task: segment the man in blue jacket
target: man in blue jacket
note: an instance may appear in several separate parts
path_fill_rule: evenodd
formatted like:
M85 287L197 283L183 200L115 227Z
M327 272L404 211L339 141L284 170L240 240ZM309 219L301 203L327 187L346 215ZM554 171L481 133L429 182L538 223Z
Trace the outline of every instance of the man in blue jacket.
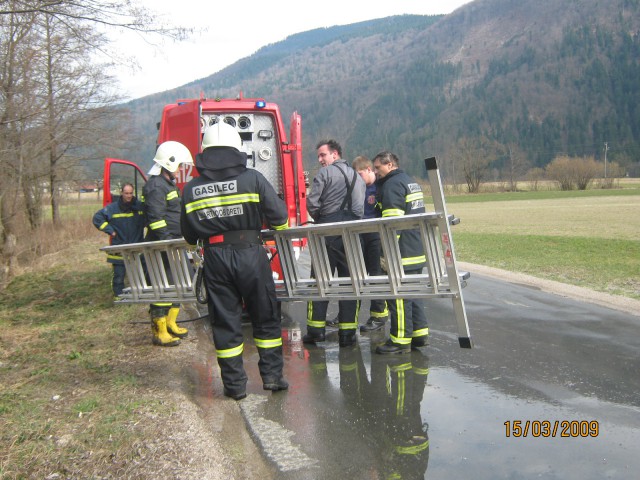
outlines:
M142 242L145 223L143 205L134 195L134 188L132 184L127 183L122 186L120 197L94 214L93 223L99 230L109 235L111 245L118 245ZM112 287L113 293L116 299L120 296L124 288L125 268L122 256L113 254L109 254L106 261L111 263L113 268Z
M352 163L352 166L364 181L366 186L364 210L363 219L376 218L377 192L376 177L372 162L366 156L357 156ZM380 263L381 249L381 240L378 232L369 232L360 234L366 269L369 276L382 275L383 273ZM367 322L359 327L361 332L372 332L384 328L387 319L389 314L385 300L377 299L373 299L370 303L370 316Z

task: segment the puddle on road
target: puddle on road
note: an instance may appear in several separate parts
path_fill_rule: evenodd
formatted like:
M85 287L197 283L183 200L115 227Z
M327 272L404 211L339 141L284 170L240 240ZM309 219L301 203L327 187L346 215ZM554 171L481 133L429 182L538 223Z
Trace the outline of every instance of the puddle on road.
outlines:
M289 392L263 392L257 369L257 353L248 329L245 335L244 361L249 378L248 399L238 402L255 443L278 472L278 479L300 479L455 478L464 477L477 479L520 478L580 479L631 478L640 468L640 457L634 452L640 441L640 427L637 407L616 405L591 398L554 398L552 385L526 385L517 379L503 377L500 371L488 375L479 364L460 369L435 347L398 356L382 356L371 353L376 343L384 341L384 335L359 336L357 347L341 349L337 345L337 332L330 332L324 346L307 348L301 344L301 329L290 323L283 331L286 376L291 385ZM210 338L201 338L198 344L205 344L202 364L193 366L193 396L210 415L217 415L222 388ZM559 430L552 436L553 424L575 421L576 429L564 438ZM523 428L529 425L526 437L514 435L515 421ZM541 430L541 421L550 421L551 430L548 434ZM582 422L597 426L597 431L581 429ZM608 411L617 411L617 417L600 414ZM227 425L228 430L238 425Z

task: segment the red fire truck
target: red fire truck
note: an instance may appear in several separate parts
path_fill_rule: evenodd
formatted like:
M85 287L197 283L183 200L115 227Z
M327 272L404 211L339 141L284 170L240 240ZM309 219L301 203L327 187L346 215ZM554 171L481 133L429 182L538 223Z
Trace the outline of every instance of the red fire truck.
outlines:
M158 127L157 145L169 140L181 142L189 149L194 159L201 150L201 142L205 129L218 122L226 122L237 130L243 142L243 148L248 156L247 166L261 172L273 186L288 207L290 226L304 225L307 221L305 176L302 163L301 118L297 111L292 114L288 141L278 105L259 98L244 98L241 93L236 99L209 99L205 98L181 100L165 106ZM136 195L140 197L147 176L135 162L107 157L105 163L103 184L104 188L103 204L107 204L113 201L123 183L128 182L133 183ZM198 175L196 168L184 164L179 171L177 184L181 191L190 179ZM278 264L274 264L274 272L281 274Z
M325 268L319 268L314 279L307 278L308 272L298 271L300 248L306 245L313 229L314 240L309 243L309 259L317 259L319 265L329 266L326 247L317 239L337 234L331 224L274 232L285 249L276 256L275 245L264 245L271 254L273 275L283 287L279 291L280 305L289 301L328 300L332 298L381 298L409 295L413 298L451 298L461 347L468 348L472 346L461 289L469 276L468 272L457 272L450 228L458 220L447 214L440 175L435 158L427 158L425 164L428 174L434 212L411 216L366 220L349 225L341 225L341 232L356 267L344 281L336 282L332 272ZM190 150L194 158L201 152L201 140L206 128L219 122L226 122L238 131L248 158L248 167L257 169L269 180L288 207L290 227L300 227L307 223L306 194L306 180L302 165L301 118L295 111L292 115L288 142L278 105L259 99L245 99L240 95L235 99L201 99L182 100L164 107L158 129L157 145L169 140L182 142ZM162 272L165 263L151 254L148 259L156 264L151 273L142 274L141 256L156 246L149 243L108 247L113 252L127 251L125 263L130 262L135 280L131 287L132 293L125 303L150 303L150 299L162 294L161 301L180 301L184 298L200 300L191 282L184 282L177 288L153 272ZM104 171L104 203L110 203L124 182L133 183L137 197L141 194L146 177L141 168L133 162L107 158ZM375 225L374 230L383 237L391 273L371 281L363 269L364 259L357 236ZM420 230L425 253L428 259L428 272L420 275L403 275L397 231L411 228ZM292 339L284 344L300 349L300 328L292 322L284 334ZM184 165L179 172L178 186L182 189L186 182L198 174L196 168ZM184 272L185 262L172 261L173 279L191 277L192 271ZM173 244L174 259L189 256ZM147 275L155 277L148 286L142 278ZM283 275L280 258L288 276ZM193 264L186 264L189 270Z

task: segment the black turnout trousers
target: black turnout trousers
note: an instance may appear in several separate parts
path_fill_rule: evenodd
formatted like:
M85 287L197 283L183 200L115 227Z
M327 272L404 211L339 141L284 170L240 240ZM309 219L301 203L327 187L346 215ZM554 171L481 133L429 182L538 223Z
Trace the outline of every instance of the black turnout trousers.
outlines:
M205 281L208 297L209 318L212 328L218 363L220 367L223 384L230 393L245 392L247 377L243 365L242 354L244 342L242 328L243 303L249 315L253 329L253 335L259 354L258 366L263 382L274 381L281 378L283 367L281 331L281 322L278 312L275 285L266 251L261 245L248 244L244 245L209 246L205 247L204 255Z

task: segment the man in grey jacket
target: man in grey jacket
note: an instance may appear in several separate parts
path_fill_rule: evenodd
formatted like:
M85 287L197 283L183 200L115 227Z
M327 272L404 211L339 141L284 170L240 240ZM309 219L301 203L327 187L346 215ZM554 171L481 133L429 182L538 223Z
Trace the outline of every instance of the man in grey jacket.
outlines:
M316 223L330 223L361 219L364 212L365 184L363 180L347 162L341 158L342 152L340 144L334 140L323 140L317 144L317 156L322 167L314 179L307 200L307 210ZM339 344L342 347L355 345L358 325L359 301L353 300L344 300L339 302ZM308 303L307 314L307 332L302 341L307 344L314 344L325 340L326 317L328 301L316 301ZM328 254L332 271L336 271L340 277L348 277L349 273L342 238L338 236L326 238Z

